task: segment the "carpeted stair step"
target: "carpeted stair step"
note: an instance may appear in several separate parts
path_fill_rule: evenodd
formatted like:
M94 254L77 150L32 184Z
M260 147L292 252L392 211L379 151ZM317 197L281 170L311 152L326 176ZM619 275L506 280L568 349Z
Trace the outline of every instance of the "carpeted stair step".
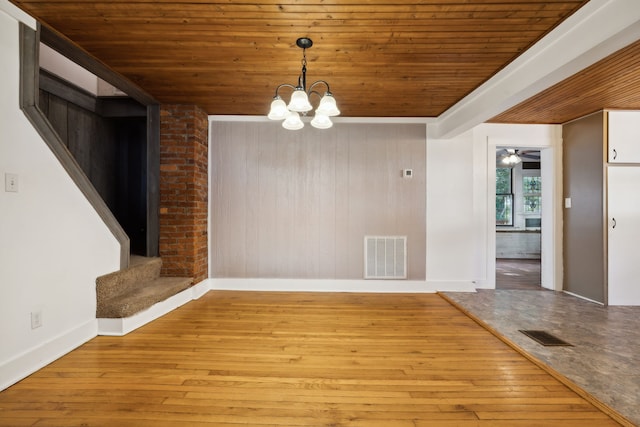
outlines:
M125 294L136 288L142 282L147 282L159 277L162 264L162 260L158 257L148 258L137 256L131 256L130 261L130 267L101 276L96 279L96 290L98 302L109 299L117 295Z
M174 277L158 277L150 281L140 282L135 287L129 288L126 292L112 296L102 300L98 300L97 313L97 318L123 318L131 316L190 287L192 283L192 278Z
M191 286L193 282L192 278L176 277L160 277L162 262L161 258L155 257L150 258L138 256L131 256L129 268L107 274L96 279L97 308L96 313L96 318L123 318L131 316L173 296Z

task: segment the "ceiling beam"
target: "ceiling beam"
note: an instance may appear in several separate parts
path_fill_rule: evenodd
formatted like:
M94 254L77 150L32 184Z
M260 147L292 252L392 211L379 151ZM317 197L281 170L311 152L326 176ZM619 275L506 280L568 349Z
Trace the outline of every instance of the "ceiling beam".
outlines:
M497 115L587 67L635 41L640 39L640 10L637 0L592 0L563 22L546 36L491 78L438 117L436 123L430 125L430 134L435 137L444 139L453 137Z

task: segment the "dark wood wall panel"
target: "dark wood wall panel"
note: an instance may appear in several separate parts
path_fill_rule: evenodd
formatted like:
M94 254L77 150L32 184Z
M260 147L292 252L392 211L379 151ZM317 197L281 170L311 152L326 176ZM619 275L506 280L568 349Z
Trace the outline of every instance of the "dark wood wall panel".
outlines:
M47 106L47 116L56 129L57 132L61 139L68 145L68 102L56 96L50 95L44 91L40 91L40 100L46 100Z
M115 144L115 140L112 127L108 120L100 120L95 122L96 128L95 138L88 149L90 152L90 157L88 161L89 168L91 173L90 178L97 190L102 194L109 206L116 206L118 195L117 189L114 183L114 175L113 171L117 170L118 166L117 152L118 148Z
M117 209L117 192L115 184L113 171L117 166L117 154L119 147L113 136L112 127L108 119L103 118L91 111L80 107L62 98L44 90L40 90L39 104L41 108L54 128L77 162L110 209L115 213Z
M99 123L102 119L98 116L71 104L67 104L67 130L68 128L67 143L68 147L82 168L88 175L90 179L101 171L99 170L93 170L91 161L92 153L92 146L100 143Z
M147 124L146 109L131 104L130 100L99 100L75 88L65 84L44 73L41 77L42 88L39 93L39 106L80 167L129 236L132 253L145 255L147 243L147 190L146 173L147 169L146 148L147 143L146 132ZM110 115L104 116L103 111Z

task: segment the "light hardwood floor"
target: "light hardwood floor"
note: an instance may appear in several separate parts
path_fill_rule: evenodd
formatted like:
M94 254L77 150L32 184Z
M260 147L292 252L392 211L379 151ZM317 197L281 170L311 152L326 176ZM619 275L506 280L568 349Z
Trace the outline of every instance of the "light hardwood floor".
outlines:
M0 426L191 426L364 426L368 427L421 426L612 426L618 424L594 406L471 320L438 295L340 294L223 292L215 291L124 337L98 337L0 394Z

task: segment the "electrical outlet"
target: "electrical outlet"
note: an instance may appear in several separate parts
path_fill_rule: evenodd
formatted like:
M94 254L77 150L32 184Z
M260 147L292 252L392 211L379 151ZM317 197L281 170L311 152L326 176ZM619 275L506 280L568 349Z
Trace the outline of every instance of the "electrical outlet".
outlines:
M42 311L34 311L36 312L31 312L31 328L34 329L38 328L42 326Z

